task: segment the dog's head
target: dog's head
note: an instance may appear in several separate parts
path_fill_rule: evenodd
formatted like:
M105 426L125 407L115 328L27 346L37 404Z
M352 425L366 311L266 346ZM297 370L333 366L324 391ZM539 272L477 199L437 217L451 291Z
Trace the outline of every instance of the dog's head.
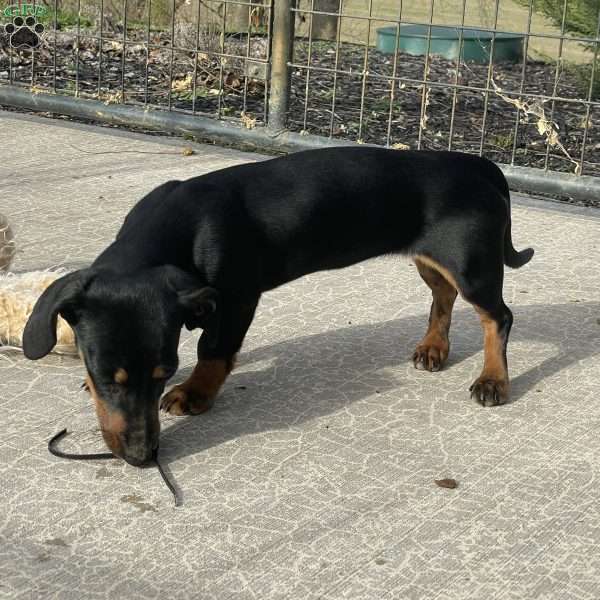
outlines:
M193 278L175 267L165 266L146 270L133 276L92 269L76 271L57 280L46 289L35 305L23 334L23 349L26 357L36 360L48 354L56 343L56 326L59 313L74 329L78 348L87 368L87 385L95 402L96 410L105 441L112 452L135 466L149 461L158 445L160 427L158 415L159 400L167 381L176 371L178 364L178 345L182 324L190 328L203 327L209 344L218 334L217 290L202 286Z

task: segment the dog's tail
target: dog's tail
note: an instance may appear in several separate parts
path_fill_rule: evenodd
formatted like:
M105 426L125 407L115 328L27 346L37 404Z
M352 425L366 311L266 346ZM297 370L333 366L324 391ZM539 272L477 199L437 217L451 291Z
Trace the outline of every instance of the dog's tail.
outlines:
M509 186L505 176L499 167L490 161L485 161L489 168L490 174L497 188L505 200L508 212L508 223L505 231L504 240L504 264L515 269L522 267L530 261L534 254L533 248L527 248L521 251L517 251L513 246L511 232L511 207Z
M0 271L6 271L9 267L16 252L16 245L12 231L9 225L8 220L4 215L0 214Z
M513 246L511 234L511 221L509 220L505 233L504 242L504 264L510 267L516 269L521 267L530 261L534 254L533 248L527 248L521 251L517 251Z

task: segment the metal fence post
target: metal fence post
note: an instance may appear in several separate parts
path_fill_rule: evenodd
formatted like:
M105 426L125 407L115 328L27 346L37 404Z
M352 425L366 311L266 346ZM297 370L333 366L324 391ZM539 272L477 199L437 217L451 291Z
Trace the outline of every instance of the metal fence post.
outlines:
M268 128L275 131L283 130L286 126L290 95L290 71L288 64L292 59L293 53L295 14L292 10L294 0L274 0L272 39L272 61L270 73L270 90L268 104Z

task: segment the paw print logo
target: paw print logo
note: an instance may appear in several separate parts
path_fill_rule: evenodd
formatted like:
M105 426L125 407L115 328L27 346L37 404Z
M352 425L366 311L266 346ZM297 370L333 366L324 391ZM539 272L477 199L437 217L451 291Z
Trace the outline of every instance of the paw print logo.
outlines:
M27 47L30 48L36 48L40 45L41 39L41 35L44 31L44 27L42 23L38 23L36 17L28 15L25 19L20 16L16 16L11 23L6 24L4 27L5 32L10 36L10 45L15 48Z

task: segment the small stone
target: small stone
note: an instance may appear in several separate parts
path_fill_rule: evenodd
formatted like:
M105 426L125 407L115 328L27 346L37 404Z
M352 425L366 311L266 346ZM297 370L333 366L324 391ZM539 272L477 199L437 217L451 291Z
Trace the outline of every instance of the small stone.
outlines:
M185 156L190 156L195 154L195 151L190 147L184 147L182 150L182 155Z
M458 485L457 481L455 479L449 478L445 478L447 479L434 480L437 486L444 488L451 489L455 489Z

